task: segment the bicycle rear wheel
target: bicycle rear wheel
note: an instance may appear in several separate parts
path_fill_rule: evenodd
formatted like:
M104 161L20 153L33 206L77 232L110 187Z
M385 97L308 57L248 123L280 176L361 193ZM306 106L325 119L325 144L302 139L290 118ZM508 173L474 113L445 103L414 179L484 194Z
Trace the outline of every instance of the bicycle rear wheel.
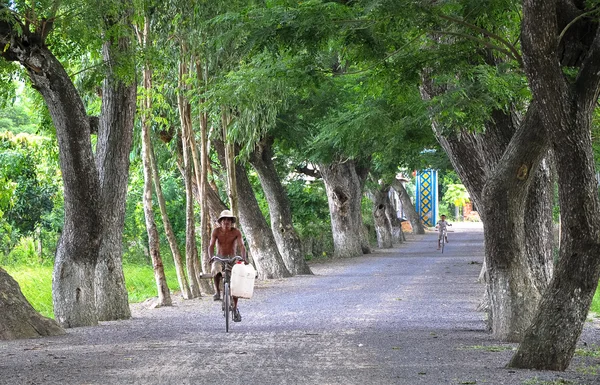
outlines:
M229 283L225 283L224 285L223 302L224 308L224 312L226 327L226 332L230 331L229 330L230 320L230 316L231 300Z

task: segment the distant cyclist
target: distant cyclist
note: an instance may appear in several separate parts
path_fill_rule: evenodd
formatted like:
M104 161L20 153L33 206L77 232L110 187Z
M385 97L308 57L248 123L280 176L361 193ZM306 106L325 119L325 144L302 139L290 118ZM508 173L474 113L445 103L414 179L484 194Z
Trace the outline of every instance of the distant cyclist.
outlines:
M452 226L452 224L448 223L446 220L446 215L441 215L441 218L436 225L436 230L437 228L439 233L438 240L438 250L441 248L441 244L442 236L446 235L445 236L445 242L448 243L447 232L447 226Z
M211 270L216 292L213 299L217 301L221 299L220 288L220 283L222 274L224 267L222 262L213 260L215 244L216 246L216 256L223 258L231 258L239 254L247 264L246 251L242 238L241 232L236 228L232 226L235 222L236 218L230 210L223 210L218 219L219 226L213 230L208 250L209 261L212 262ZM238 298L233 296L234 319L235 323L241 321L241 316L237 307Z

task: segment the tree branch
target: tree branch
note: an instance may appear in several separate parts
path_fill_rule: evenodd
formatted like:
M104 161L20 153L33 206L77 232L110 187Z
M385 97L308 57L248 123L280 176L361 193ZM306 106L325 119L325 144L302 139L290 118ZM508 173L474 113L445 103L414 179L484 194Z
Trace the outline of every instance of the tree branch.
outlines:
M448 20L457 23L475 31L481 33L485 36L489 37L498 41L504 45L512 53L512 57L519 62L521 67L523 66L523 61L521 56L515 46L505 39L500 36L489 31L485 29L472 24L460 19L454 18L450 16L444 15L439 15L440 18Z
M509 57L515 60L519 63L519 67L523 69L523 64L521 56L515 56L513 51L501 47L483 39L470 35L462 33L455 32L441 31L432 31L431 33L448 35L462 37L482 44L491 49L496 50L503 53Z
M559 35L557 43L557 45L559 45L562 39L568 30L572 26L578 21L583 18L595 12L596 12L600 11L600 7L591 10L583 13L574 18L574 19L565 26Z
M295 169L296 172L312 177L317 179L321 179L322 177L321 173L317 170L312 168L308 168L307 166L296 166Z

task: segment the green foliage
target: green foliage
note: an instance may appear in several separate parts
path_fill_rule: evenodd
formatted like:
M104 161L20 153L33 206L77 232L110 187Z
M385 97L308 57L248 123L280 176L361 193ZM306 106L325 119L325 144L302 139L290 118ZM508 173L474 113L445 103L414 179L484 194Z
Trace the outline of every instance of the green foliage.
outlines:
M5 270L19 283L22 292L32 306L44 316L53 318L53 307L51 290L52 286L52 266L37 266L15 265L13 266L4 266Z
M27 266L34 267L40 264L40 260L37 251L35 250L34 239L30 237L21 237L18 242L3 261L0 259L2 261L2 265L14 265Z
M330 219L328 207L327 197L323 183L321 180L310 181L302 178L294 178L289 181L286 186L292 209L292 214L294 226L303 242L312 242L314 257L333 253L333 248Z
M0 133L4 131L8 131L14 134L25 133L34 134L37 129L37 122L32 112L27 110L26 106L19 104L3 107L0 111Z
M32 234L37 227L46 227L44 217L50 214L53 210L53 198L57 188L56 184L46 182L45 177L40 175L44 169L43 163L47 163L44 150L44 139L28 135L14 136L10 133L0 134L0 180L4 181L0 190L0 224L6 232L0 240L4 255L8 254L13 246L17 244L21 236Z
M144 182L143 178L142 165L138 157L130 166L130 175L126 205L126 210L123 234L123 258L125 263L149 263L150 259L147 250L147 233L142 198ZM185 195L183 191L183 182L178 170L173 168L168 168L170 155L165 147L157 145L155 148L159 167L159 175L169 218L179 245L185 244L185 228L186 224L185 209ZM163 256L171 256L171 251L164 230L159 207L157 200L153 204L156 223L160 234L160 251Z
M465 187L461 182L456 172L452 170L440 170L438 174L440 182L440 193L442 205L439 206L439 215L446 215L450 218L454 218L456 221L454 209L465 205L469 200L469 195Z
M446 191L442 200L444 203L451 204L455 206L460 207L464 206L469 200L469 195L464 185L462 184L448 184L446 187Z

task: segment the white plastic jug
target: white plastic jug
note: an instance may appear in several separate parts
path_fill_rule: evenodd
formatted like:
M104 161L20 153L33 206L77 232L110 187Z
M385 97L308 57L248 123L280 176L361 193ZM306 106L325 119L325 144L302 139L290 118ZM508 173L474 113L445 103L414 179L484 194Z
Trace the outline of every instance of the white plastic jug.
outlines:
M236 297L250 299L253 294L253 290L256 272L252 265L250 264L247 265L242 263L238 263L233 266L231 274L231 294Z

